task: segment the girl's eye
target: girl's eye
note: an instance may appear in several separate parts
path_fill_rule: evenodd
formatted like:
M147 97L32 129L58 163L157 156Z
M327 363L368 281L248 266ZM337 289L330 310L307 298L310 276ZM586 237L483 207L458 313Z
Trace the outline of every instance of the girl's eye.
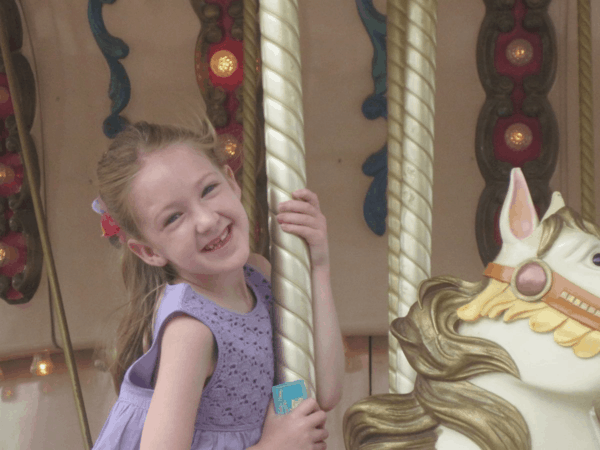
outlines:
M208 186L204 189L202 193L202 197L206 196L207 195L219 185L219 183L215 183ZM164 225L165 227L169 225L175 221L181 214L179 213L175 213L167 219Z
M169 217L165 223L165 226L167 226L176 220L176 218L178 218L180 214L178 213L176 213Z
M593 264L597 266L600 266L600 253L597 253L593 255L592 260Z
M205 188L202 194L202 198L203 197L209 193L213 190L218 186L218 183L215 183L210 185Z

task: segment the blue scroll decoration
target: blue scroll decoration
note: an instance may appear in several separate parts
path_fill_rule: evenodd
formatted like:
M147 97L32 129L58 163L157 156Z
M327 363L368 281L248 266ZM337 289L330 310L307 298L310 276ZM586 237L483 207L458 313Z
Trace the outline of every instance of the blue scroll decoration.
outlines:
M122 130L129 121L119 114L127 105L130 99L131 88L129 78L124 67L118 60L126 57L129 52L129 47L120 39L110 35L106 29L102 15L102 8L103 4L112 4L117 0L89 0L88 7L88 18L92 33L110 68L110 78L109 97L112 101L111 108L111 113L105 120L103 124L103 131L106 136L112 139Z
M387 90L386 41L386 17L377 11L372 0L356 0L357 9L360 17L368 33L374 48L374 54L372 62L372 74L374 85L374 92L362 103L362 112L367 119L374 120L380 117L387 119L387 100L385 95ZM387 142L381 149L367 158L362 167L363 174L374 178L366 195L363 210L365 220L370 229L379 236L384 235L386 228L387 204Z

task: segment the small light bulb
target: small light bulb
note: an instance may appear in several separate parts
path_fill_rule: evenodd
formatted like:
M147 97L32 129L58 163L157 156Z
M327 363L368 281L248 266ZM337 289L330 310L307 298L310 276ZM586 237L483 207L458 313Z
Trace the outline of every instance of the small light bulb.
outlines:
M239 154L240 146L236 138L229 134L225 134L220 136L220 143L222 150L225 154L228 160L232 160Z
M522 150L528 147L531 143L533 138L532 133L529 127L522 123L517 123L508 127L505 133L505 143L511 148L518 151Z
M516 66L523 66L529 63L533 57L533 48L531 44L528 40L524 39L516 39L511 41L506 50L506 56L510 63Z
M3 164L0 164L0 184L8 184L12 183L15 177L15 175L14 170L10 167ZM1 103L1 98L0 101Z
M4 243L0 242L0 267L2 267L12 263L17 260L19 255L17 249Z
M40 376L45 376L51 374L53 371L54 366L49 353L47 350L42 353L35 354L32 363L30 370L33 375Z
M224 50L220 50L215 53L211 58L210 63L211 70L219 77L226 78L232 75L236 70L238 65L236 57L230 51Z

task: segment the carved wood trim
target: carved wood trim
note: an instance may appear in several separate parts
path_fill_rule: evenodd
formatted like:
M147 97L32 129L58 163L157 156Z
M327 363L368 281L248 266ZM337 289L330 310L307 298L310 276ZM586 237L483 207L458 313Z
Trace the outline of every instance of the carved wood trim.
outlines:
M547 11L550 0L485 0L486 13L480 29L477 46L477 66L479 77L486 94L486 100L480 112L476 128L475 149L478 166L487 184L480 197L476 215L476 237L480 256L484 265L496 258L501 246L497 229L497 217L508 187L510 171L515 165L521 167L529 185L533 201L539 214L543 214L548 207L551 195L549 181L555 169L558 155L558 128L555 116L547 97L555 78L557 60L554 29ZM498 158L498 142L495 138L501 124L518 121L530 118L538 133L532 128L533 141L531 145L541 145L541 150L536 158L514 164ZM530 62L520 67L506 63L500 50L508 39L523 38L531 42L534 57ZM515 153L514 159L520 159Z
M196 47L195 58L197 81L206 105L206 113L218 135L230 133L235 136L241 146L243 144L243 82L232 89L214 85L209 76L209 56L211 51L220 46L229 38L236 42L243 42L243 23L244 5L242 0L191 0L191 4L200 22L200 31ZM256 200L257 212L256 219L259 236L256 251L264 256L269 258L268 211L266 189L267 177L266 179L264 135L264 120L262 108L262 97L261 78L258 76L257 111L257 125L259 129L257 142L258 164L256 171ZM242 156L239 160L228 161L236 176L241 175ZM238 60L242 61L243 55Z
M23 174L22 152L15 118L11 103L9 114L0 118L4 127L0 135L0 156L3 164L11 168L15 173L14 188L8 194L0 196L0 242L14 247L19 253L19 258L0 268L0 297L10 304L22 304L30 301L36 292L41 278L43 254L39 232L33 208L30 186ZM36 91L34 75L29 62L20 52L23 40L20 14L14 0L8 0L2 4L5 22L9 24L9 40L12 52L11 56L19 85L8 88L8 83L3 87L11 91L18 88L24 125L27 129L26 138L35 156L37 156L33 139L30 132L35 117ZM40 170L37 157L34 157L32 170L38 186L40 185ZM6 74L3 62L0 66L0 74Z
M89 0L88 5L88 19L92 33L97 44L106 60L110 70L110 78L109 97L112 101L110 115L104 120L103 127L104 134L111 139L124 129L128 122L125 116L119 115L129 103L131 92L131 88L130 81L124 66L118 60L125 58L129 53L129 48L124 41L114 36L110 35L105 26L102 11L103 5L107 3L114 3L115 0Z

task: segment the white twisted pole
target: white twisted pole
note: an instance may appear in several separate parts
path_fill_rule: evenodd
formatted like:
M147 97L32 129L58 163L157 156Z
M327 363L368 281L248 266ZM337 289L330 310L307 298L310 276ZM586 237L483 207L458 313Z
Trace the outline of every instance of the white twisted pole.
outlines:
M264 100L267 189L269 209L269 228L271 243L272 283L273 293L276 300L274 307L274 341L276 356L276 382L280 383L304 379L309 396L316 398L316 381L314 364L313 315L311 292L311 268L308 247L304 240L294 235L283 232L276 219L278 203L292 199L291 193L306 186L305 148L304 139L298 9L298 0L261 0L259 13L261 34L262 72L264 93Z
M418 289L421 282L430 277L433 175L433 157L437 0L387 0L388 119L388 213L389 251L388 255L389 275L389 324L398 317L404 317L418 298ZM397 342L390 331L389 336L389 393L407 393L413 390L415 374Z

